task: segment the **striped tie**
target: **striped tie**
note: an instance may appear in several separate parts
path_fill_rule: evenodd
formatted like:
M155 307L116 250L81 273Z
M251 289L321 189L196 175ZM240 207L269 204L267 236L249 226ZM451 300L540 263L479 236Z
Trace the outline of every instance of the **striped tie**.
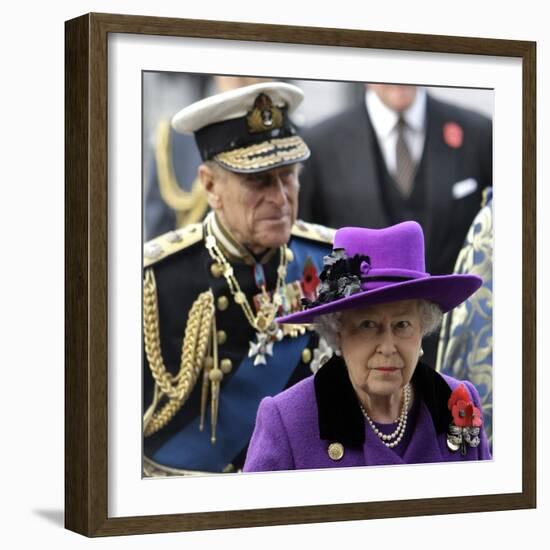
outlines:
M400 116L396 125L397 129L396 156L396 168L395 179L398 187L401 193L404 197L408 197L412 191L414 175L415 175L415 164L411 156L405 137L406 121Z

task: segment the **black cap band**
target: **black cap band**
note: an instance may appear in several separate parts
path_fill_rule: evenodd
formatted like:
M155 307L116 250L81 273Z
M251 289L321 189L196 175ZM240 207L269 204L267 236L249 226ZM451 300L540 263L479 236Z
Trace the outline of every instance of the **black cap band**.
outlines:
M240 118L220 122L209 125L195 132L196 143L203 161L210 160L220 153L237 149L264 142L273 139L289 137L296 135L296 130L288 116L286 108L280 108L283 115L282 126L261 132L251 132L249 126L246 115Z

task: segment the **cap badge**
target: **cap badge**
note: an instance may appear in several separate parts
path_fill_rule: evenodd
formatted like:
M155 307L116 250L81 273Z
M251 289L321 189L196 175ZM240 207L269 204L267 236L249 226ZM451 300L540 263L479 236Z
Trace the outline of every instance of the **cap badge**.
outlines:
M247 118L248 128L250 133L257 133L282 127L283 117L282 111L278 107L274 106L270 97L262 93L257 96L254 103L253 109L248 113Z

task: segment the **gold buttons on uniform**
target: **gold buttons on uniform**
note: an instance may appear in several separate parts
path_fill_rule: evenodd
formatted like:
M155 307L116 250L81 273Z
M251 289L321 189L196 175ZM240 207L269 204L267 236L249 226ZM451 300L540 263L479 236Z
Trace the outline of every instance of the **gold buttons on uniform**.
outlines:
M145 245L144 253L145 257L152 260L157 259L164 254L164 250L157 242L152 242Z
M330 458L334 461L339 461L344 455L344 449L343 445L337 442L333 443L331 443L328 448L328 454Z
M217 307L220 311L224 311L228 308L229 304L229 299L225 296L220 296L217 300Z
M232 362L230 359L226 358L221 360L220 367L221 371L225 374L228 374L232 369Z
M227 339L227 335L225 331L221 330L220 329L217 333L217 340L219 345L223 345L226 341Z
M219 278L223 273L223 269L222 265L217 262L213 262L210 266L210 271L213 277Z
M302 352L301 356L302 360L303 363L307 364L311 361L312 357L312 353L310 349L309 348L305 348Z
M171 231L165 235L166 240L170 243L174 244L182 241L182 238L178 232L175 231Z

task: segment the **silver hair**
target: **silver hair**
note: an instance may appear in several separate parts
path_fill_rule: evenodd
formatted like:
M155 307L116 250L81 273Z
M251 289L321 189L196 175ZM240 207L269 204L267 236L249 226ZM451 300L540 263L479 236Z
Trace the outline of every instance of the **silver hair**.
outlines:
M338 334L340 330L340 321L342 312L338 311L339 312L329 313L315 317L313 323L315 331L323 338L324 338L328 345L335 351L340 349L340 343Z
M313 322L315 330L323 337L331 348L336 351L340 350L339 333L341 326L342 311L331 313L315 317ZM418 301L422 332L422 337L435 332L441 323L443 315L441 308L436 304L427 300L420 299Z
M427 300L419 300L419 307L422 329L422 336L424 337L436 331L442 323L443 313L440 307L436 304Z

